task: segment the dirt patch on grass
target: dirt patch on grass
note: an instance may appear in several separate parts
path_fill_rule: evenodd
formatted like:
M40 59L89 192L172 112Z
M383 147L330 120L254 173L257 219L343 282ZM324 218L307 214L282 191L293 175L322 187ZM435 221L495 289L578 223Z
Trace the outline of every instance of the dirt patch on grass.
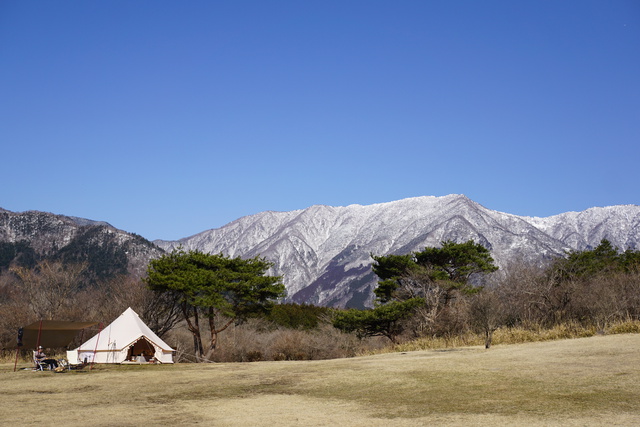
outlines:
M200 423L219 426L311 426L342 425L350 426L479 425L640 425L640 419L640 369L640 334L595 337L561 341L499 346L486 350L480 347L470 347L447 351L419 351L334 360L297 362L265 362L238 364L195 364L150 366L100 366L90 372L55 374L49 372L13 371L13 365L0 365L0 415L5 422L80 425L90 420L93 426Z

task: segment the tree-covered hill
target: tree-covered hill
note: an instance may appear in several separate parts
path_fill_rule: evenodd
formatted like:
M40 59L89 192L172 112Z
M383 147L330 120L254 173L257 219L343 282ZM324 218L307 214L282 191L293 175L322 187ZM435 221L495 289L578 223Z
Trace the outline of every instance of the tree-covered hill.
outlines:
M165 252L141 236L119 230L104 222L98 222L34 211L19 213L0 210L0 272L14 266L29 268L44 260L73 264L86 264L83 276L85 284L101 282L120 275L130 275L139 276L143 274L150 259L157 257Z

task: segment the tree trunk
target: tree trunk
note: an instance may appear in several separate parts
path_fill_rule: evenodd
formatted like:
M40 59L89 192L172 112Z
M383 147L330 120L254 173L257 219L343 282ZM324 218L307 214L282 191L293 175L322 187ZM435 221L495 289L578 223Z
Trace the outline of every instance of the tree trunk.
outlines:
M198 312L196 307L191 307L186 304L186 302L182 302L181 306L184 317L187 323L188 329L193 335L194 347L194 354L199 361L204 355L204 351L199 325ZM193 313L194 321L191 320L191 316L190 309L193 308Z
M224 326L219 329L216 329L215 320L215 313L213 308L209 308L208 318L211 337L209 348L205 357L208 359L210 359L214 352L216 347L218 338L218 334L228 328L232 324L235 319L232 318L228 320Z
M196 347L196 354L200 359L204 354L204 349L201 336L199 324L198 310L197 307L194 307L194 318L195 328L194 337L195 339L194 344Z
M491 347L492 341L493 332L495 332L491 329L487 329L486 331L485 329L485 349L489 349Z

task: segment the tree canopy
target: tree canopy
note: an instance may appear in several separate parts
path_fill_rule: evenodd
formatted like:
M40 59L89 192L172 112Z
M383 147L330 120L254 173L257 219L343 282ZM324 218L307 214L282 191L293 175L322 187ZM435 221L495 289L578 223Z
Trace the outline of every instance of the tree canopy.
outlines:
M189 329L193 335L195 353L200 357L209 358L216 346L218 333L223 331L234 322L239 322L268 311L276 300L285 296L285 289L280 276L269 276L265 274L272 264L264 259L259 257L249 259L233 258L220 254L206 254L199 251L186 251L179 249L150 262L145 280L150 290L175 295ZM203 315L207 319L211 337L206 353L201 336L200 319Z
M385 302L395 299L403 299L415 297L423 297L425 292L432 286L437 286L444 290L447 299L451 299L451 294L454 290L473 291L470 280L473 275L481 275L498 270L488 249L481 245L471 240L464 243L457 243L450 241L443 241L440 248L432 247L426 247L423 251L402 255L372 256L374 260L373 271L381 279L375 293L380 302Z
M602 239L598 246L590 250L574 251L568 253L566 257L557 259L553 266L553 270L558 281L564 281L579 278L583 278L601 274L609 274L618 271L629 272L640 268L640 252L629 249L621 253L608 239Z
M425 302L420 298L413 298L405 301L393 301L387 304L379 305L372 310L368 310L350 309L337 313L334 319L333 326L345 332L354 332L360 338L372 336L383 336L388 338L395 344L399 335L404 331L405 327L403 321L413 315L413 310Z
M423 325L432 322L453 297L455 291L471 293L478 289L470 284L471 277L492 272L497 270L488 249L472 241L461 243L446 241L438 248L426 247L423 251L401 255L371 256L374 260L372 267L374 273L381 279L374 291L376 298L376 307L372 310L357 310L353 309L338 313L334 319L334 326L344 331L354 332L359 336L385 336L395 343L398 337L407 327L407 323L411 318L420 317L419 323Z

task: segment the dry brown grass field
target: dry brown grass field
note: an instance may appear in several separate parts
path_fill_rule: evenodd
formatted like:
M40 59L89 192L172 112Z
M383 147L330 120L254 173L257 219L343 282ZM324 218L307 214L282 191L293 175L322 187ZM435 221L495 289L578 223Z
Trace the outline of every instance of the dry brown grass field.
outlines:
M198 424L216 426L324 426L518 425L551 426L640 425L640 334L625 334L567 340L496 346L486 351L482 346L385 354L345 359L315 361L123 366L97 366L90 370L60 373L19 370L13 373L13 363L0 365L0 418L4 425L126 426Z

